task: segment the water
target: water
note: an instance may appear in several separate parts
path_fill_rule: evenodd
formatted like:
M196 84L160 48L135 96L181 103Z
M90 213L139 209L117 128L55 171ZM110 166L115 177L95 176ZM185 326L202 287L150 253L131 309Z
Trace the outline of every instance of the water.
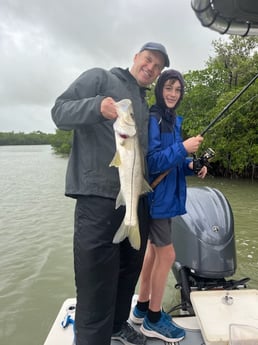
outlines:
M54 155L49 146L9 146L0 148L0 228L1 232L0 249L1 268L0 273L0 345L42 345L62 303L67 298L75 296L74 285L72 250L74 200L64 197L64 183L67 159ZM209 178L203 181L196 178L188 178L189 185L206 185L219 189L228 199L234 212L238 263L236 278L251 276L249 287L258 289L258 254L257 250L258 242L258 182L218 179ZM175 299L174 278L170 276L164 300L165 307L169 307Z
M67 297L74 296L73 281L72 252L71 244L72 240L73 215L74 201L64 197L64 178L67 160L53 155L49 146L14 146L12 147L0 147L0 189L1 193L0 210L0 222L1 236L0 247L1 259L0 282L0 344L7 345L34 345L43 343L53 318L61 303Z

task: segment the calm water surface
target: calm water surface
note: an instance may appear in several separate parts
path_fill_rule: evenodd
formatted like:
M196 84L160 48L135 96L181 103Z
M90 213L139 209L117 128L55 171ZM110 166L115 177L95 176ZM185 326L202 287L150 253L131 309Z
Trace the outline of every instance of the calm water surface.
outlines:
M42 345L62 303L66 298L75 296L72 255L72 243L74 200L64 197L64 182L67 160L53 154L49 146L0 146L0 228L1 232L0 249L1 268L0 273L0 345ZM238 265L235 278L240 278L248 276L252 278L249 284L249 288L258 288L258 182L208 178L203 181L191 177L188 181L189 185L205 185L219 189L228 199L234 212ZM175 298L173 284L174 284L172 275L168 282L164 304L168 307L174 303Z

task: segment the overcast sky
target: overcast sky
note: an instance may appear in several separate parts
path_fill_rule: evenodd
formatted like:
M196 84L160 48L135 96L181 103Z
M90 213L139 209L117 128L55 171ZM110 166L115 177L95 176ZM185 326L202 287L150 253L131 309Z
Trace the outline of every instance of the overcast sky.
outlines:
M135 54L146 41L156 41L165 45L169 54L172 67L184 73L190 70L196 70L204 68L208 58L214 54L211 41L221 39L221 35L209 29L202 27L191 7L191 0L2 0L0 14L0 132L30 132L39 130L48 133L55 133L55 127L52 121L50 111L57 97L84 71L93 67L102 67L108 69L117 66L125 68L130 67Z

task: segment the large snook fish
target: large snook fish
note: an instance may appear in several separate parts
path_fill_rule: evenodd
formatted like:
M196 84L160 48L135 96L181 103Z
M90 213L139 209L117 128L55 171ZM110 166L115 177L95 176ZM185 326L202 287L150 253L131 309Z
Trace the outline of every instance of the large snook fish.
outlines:
M120 191L116 200L116 209L122 205L125 205L126 209L125 216L120 226L113 239L113 243L118 243L122 241L128 236L131 246L139 251L141 243L138 219L137 211L138 207L139 196L152 190L148 183L144 178L144 168L143 155L140 149L133 112L132 104L129 99L124 99L116 103L116 107L118 116L113 125L115 134L116 148L116 152L114 157L109 166L114 166L118 168L120 181Z

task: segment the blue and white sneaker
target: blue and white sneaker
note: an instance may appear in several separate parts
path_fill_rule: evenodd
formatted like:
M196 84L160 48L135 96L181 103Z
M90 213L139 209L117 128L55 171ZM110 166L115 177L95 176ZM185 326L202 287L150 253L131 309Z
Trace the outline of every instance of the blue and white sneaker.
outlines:
M138 325L142 324L143 321L145 316L146 316L147 312L148 311L142 311L137 308L137 305L135 305L135 307L131 309L130 315L130 319L133 323Z
M155 323L150 322L146 315L140 328L140 329L143 334L148 337L161 339L162 340L166 342L176 342L180 341L185 337L185 333L184 329L177 327L173 322L171 317L167 314L163 312L162 311L161 317L159 321Z

